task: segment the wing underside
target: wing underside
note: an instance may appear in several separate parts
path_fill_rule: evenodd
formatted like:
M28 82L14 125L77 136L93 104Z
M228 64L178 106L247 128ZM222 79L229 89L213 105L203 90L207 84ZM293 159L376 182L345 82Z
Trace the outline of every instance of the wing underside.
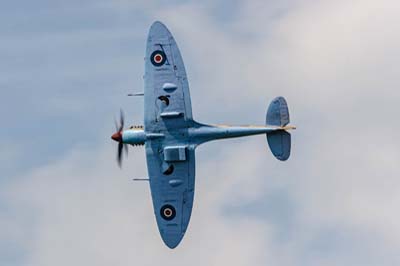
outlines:
M161 22L155 22L150 29L147 44L145 62L145 89L144 93L145 107L145 126L146 130L186 127L188 121L192 121L192 115L189 89L184 64L178 47L173 37L166 27Z
M183 237L189 222L193 205L195 172L195 159L194 148L190 148L188 137L188 128L192 122L192 115L188 83L184 66L179 50L173 37L166 27L161 22L155 22L150 29L147 44L145 62L145 71L144 110L145 116L144 123L146 133L161 133L165 137L146 141L146 155L153 205L158 227L163 240L168 247L173 248L177 246Z
M195 160L195 155L194 150L184 146L167 147L163 149L158 141L151 141L146 144L146 153L152 198L155 215L160 233L165 244L171 248L176 247L183 237L189 223L193 204L194 192ZM170 150L177 150L178 157L174 156L174 151Z

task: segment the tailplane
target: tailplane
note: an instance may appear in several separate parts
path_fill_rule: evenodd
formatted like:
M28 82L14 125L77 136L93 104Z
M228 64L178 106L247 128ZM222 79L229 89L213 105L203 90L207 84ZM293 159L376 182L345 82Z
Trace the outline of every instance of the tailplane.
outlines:
M268 143L270 149L273 154L278 160L285 161L290 157L291 145L291 134L283 129L281 129L266 134ZM284 127L289 124L290 120L288 108L286 100L282 97L276 97L271 103L267 111L266 120L266 124L268 125Z

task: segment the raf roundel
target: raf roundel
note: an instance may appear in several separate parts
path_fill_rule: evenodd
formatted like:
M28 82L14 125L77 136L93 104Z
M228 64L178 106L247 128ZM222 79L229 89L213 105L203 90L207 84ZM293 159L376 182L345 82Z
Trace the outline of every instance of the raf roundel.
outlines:
M173 220L176 215L176 213L175 208L171 205L167 204L162 207L160 211L160 214L162 218L168 221Z
M160 50L157 50L153 52L150 57L151 62L153 65L158 67L164 65L164 64L166 61L166 56L164 52Z

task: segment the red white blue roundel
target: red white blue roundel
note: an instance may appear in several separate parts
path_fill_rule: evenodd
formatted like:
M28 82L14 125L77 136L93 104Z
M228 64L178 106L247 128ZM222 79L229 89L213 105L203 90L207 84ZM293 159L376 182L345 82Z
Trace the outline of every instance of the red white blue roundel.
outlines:
M164 52L160 50L157 50L153 52L150 57L151 63L155 66L161 66L165 63L166 59L166 56Z
M176 215L176 211L174 207L172 205L166 204L160 209L160 213L162 218L168 221L172 220Z

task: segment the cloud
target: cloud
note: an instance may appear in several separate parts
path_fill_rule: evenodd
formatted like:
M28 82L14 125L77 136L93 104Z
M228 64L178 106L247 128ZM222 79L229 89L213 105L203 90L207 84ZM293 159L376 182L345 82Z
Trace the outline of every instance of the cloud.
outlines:
M147 20L160 19L168 25L181 48L190 79L194 117L202 122L263 123L267 102L278 94L288 98L293 123L299 127L293 134L293 151L291 159L286 163L276 162L268 150L264 136L206 144L197 150L197 173L195 206L188 232L179 248L171 252L164 246L157 232L147 184L128 181L135 176L146 176L144 151L139 149L132 151L125 169L119 172L114 163L115 147L98 140L95 148L76 143L60 158L17 177L1 189L2 201L10 212L2 212L2 247L12 242L20 252L24 265L84 264L89 265L162 264L173 265L266 265L395 265L399 263L397 252L400 240L400 230L396 208L399 204L399 172L396 165L400 158L395 118L398 111L398 69L396 59L400 37L398 27L400 21L396 13L397 2L388 1L285 1L279 4L252 1L232 7L233 17L220 22L214 12L215 4L182 3L172 6L150 3L140 5ZM135 9L129 2L120 1L111 3L114 11ZM103 40L107 34L97 31L90 39ZM109 136L109 131L100 125L95 134ZM118 69L119 64L113 62L108 67ZM91 105L96 106L98 98Z
M217 170L212 178L216 181L210 186L198 181L198 204L195 209L192 223L182 246L174 253L165 247L160 239L153 215L150 195L147 183L135 183L129 179L144 174L145 165L143 149L134 151L123 172L119 171L114 162L114 150L106 147L95 152L78 149L52 165L44 167L22 177L6 190L6 198L16 211L13 224L20 226L19 230L28 231L29 239L24 238L17 243L22 247L28 246L27 265L68 265L75 263L93 265L125 264L130 261L148 265L167 261L175 265L184 265L196 258L199 265L208 262L215 264L231 261L231 265L246 265L250 260L256 264L263 252L264 240L262 236L268 232L268 227L258 221L250 219L234 220L223 218L218 210L222 196L232 190L223 185L227 182ZM228 168L236 158L227 158L222 166ZM30 223L22 222L28 209ZM208 177L204 170L198 173L199 178ZM213 169L217 166L214 162L210 162ZM241 252L239 257L232 254ZM198 166L207 168L207 164Z

